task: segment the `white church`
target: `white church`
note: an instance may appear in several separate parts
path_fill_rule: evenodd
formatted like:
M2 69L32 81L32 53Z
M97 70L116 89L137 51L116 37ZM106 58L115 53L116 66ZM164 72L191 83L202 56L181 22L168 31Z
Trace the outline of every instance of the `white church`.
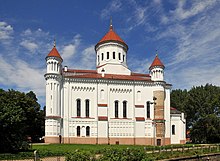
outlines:
M86 70L70 69L66 66L63 67L62 63L63 59L57 50L55 45L46 58L47 70L45 75L46 83L46 109L45 132L45 143L52 143L93 144L120 144L143 145L156 145L179 144L184 144L186 140L186 122L184 114L174 108L170 107L170 97L171 85L164 81L164 71L165 67L157 55L149 68L149 74L145 73L137 73L133 72L128 68L127 57L128 46L117 34L114 30L112 24L110 24L110 29L102 39L95 45L96 57L96 70Z

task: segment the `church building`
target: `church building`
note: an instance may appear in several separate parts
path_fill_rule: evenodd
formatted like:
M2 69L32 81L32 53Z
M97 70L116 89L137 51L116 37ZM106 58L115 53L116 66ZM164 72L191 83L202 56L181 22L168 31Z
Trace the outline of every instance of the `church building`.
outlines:
M45 143L52 143L93 144L120 144L143 145L156 145L179 144L184 144L186 139L186 122L184 114L170 107L170 93L172 85L164 81L164 65L157 55L149 68L149 73L137 73L133 72L128 68L127 59L128 46L114 30L111 23L109 30L99 42L95 45L96 57L96 70L88 70L70 69L62 64L63 60L61 56L57 50L55 45L46 58L47 71L45 75L46 83L46 109L45 132Z

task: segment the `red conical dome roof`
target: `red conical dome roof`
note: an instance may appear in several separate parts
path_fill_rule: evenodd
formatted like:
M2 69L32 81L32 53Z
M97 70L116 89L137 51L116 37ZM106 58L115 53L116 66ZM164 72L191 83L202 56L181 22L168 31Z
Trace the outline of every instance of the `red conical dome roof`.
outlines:
M57 50L55 46L53 48L47 56L48 57L57 57L61 59L62 61L62 58Z
M154 60L149 68L150 69L153 67L158 66L164 68L165 68L165 67L159 58L157 54Z
M111 25L110 24L110 29L109 30L106 34L96 45L96 48L98 44L99 45L103 43L113 41L118 42L124 45L128 48L127 44L123 41L117 33L113 30L113 26Z

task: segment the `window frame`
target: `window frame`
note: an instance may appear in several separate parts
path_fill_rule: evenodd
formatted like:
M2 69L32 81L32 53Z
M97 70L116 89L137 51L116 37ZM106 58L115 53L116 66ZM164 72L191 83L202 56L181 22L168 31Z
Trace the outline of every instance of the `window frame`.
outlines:
M81 117L81 99L78 98L76 101L76 111L77 113L76 112L77 117Z
M88 117L89 117L90 111L89 109L90 105L90 101L91 100L87 99L85 101L85 116Z
M171 129L172 129L171 133L172 131L172 135L175 135L175 131L176 129L175 125L172 125Z
M115 108L115 118L118 118L119 114L119 101L117 99L115 102L114 100Z
M123 101L123 118L127 118L127 101Z
M88 126L86 126L86 136L89 137L90 135L90 127Z
M146 108L146 114L147 118L150 118L150 101L147 101Z
M80 136L81 131L80 126L77 126L76 131L77 131L76 134L77 137L81 137Z

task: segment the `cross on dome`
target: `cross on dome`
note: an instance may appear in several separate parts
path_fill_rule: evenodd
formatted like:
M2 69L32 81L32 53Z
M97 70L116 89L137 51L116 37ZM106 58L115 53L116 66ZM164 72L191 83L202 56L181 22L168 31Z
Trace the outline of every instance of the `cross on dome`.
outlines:
M113 29L112 21L112 17L110 20L110 26L109 30L101 40L96 44L95 48L99 45L104 44L102 43L113 42L117 42L123 45L128 49L128 46L127 45L120 37Z

